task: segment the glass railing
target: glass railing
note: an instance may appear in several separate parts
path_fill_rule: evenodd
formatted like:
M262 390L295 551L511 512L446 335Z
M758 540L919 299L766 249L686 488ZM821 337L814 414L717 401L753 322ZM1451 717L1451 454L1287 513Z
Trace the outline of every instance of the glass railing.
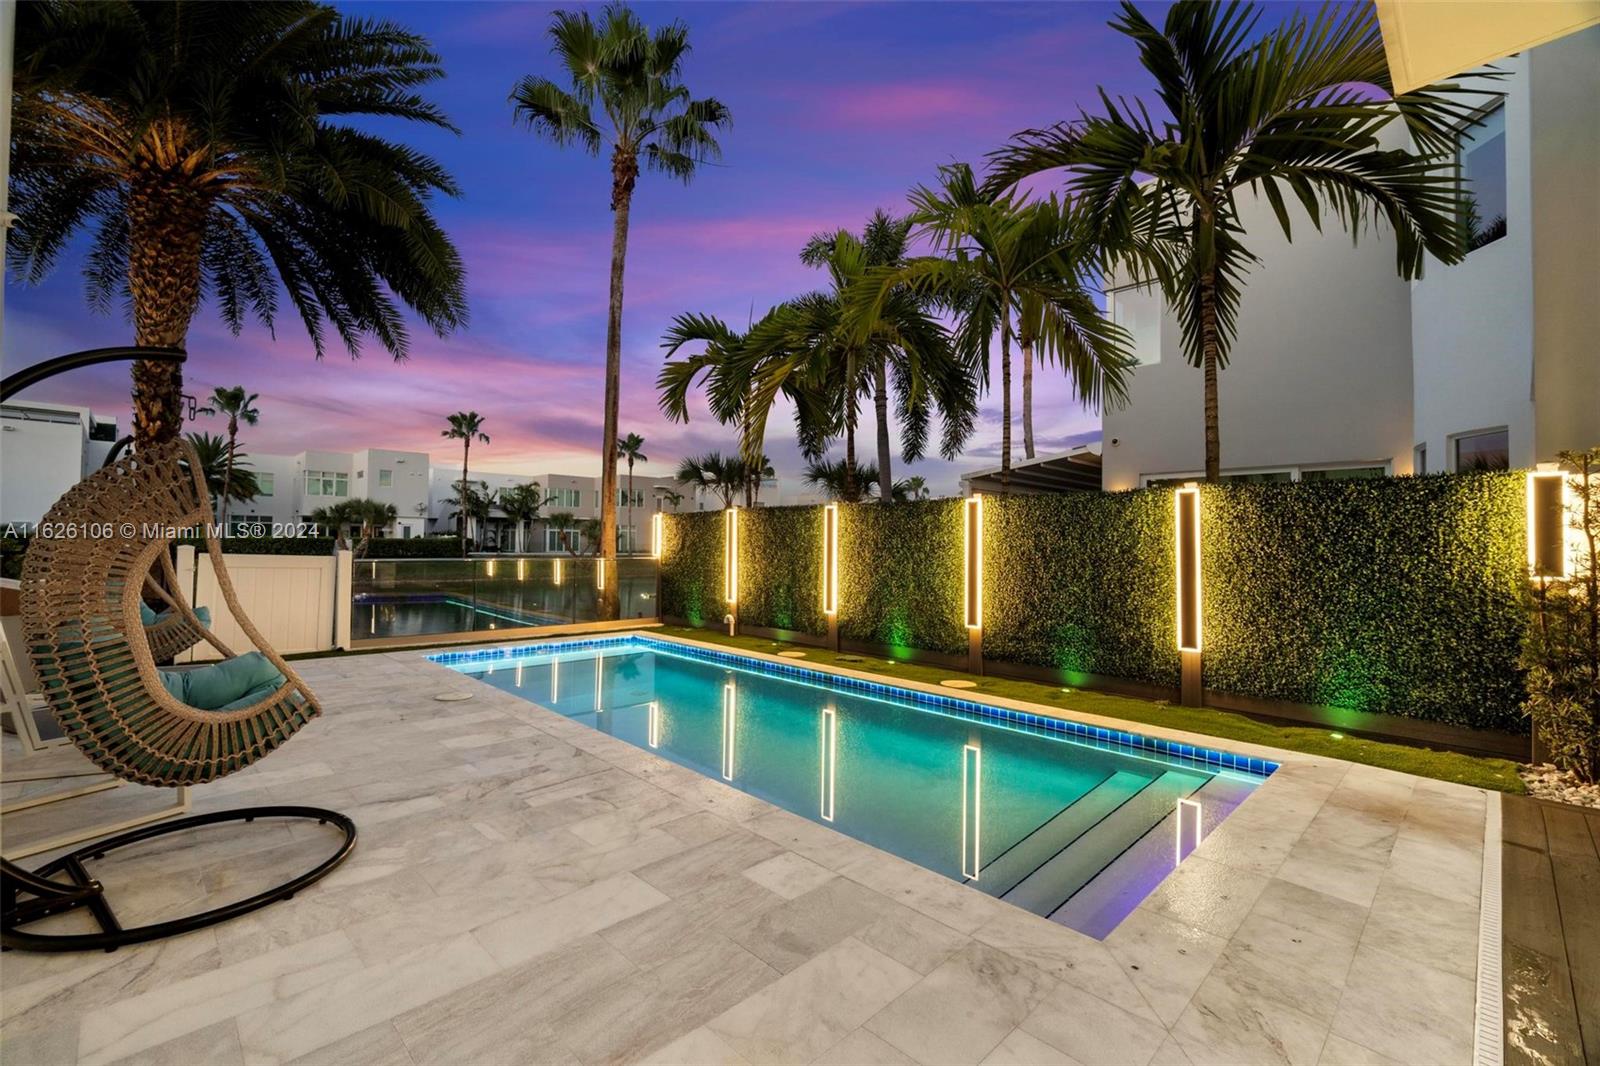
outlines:
M457 559L384 559L355 561L352 583L351 638L356 641L398 640L532 629L596 621L599 617L602 561L590 556L544 555ZM654 619L657 615L657 562L647 557L621 557L603 580L615 584L620 596L620 619Z

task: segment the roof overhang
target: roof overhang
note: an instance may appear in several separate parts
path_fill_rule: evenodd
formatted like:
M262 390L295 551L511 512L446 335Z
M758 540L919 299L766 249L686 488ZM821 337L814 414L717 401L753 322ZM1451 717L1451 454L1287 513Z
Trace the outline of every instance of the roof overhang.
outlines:
M1375 0L1395 94L1404 93L1453 78L1463 72L1600 23L1600 0Z
M1080 446L1069 451L1014 463L1006 480L1007 490L1024 493L1050 493L1074 491L1099 491L1101 487L1101 455L1094 447ZM962 475L961 481L973 491L984 491L992 484L998 486L1001 472L999 466Z

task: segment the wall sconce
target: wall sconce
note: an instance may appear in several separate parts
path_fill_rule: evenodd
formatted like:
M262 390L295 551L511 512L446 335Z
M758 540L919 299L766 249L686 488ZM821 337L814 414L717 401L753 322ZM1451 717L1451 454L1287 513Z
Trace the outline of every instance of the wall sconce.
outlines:
M1186 652L1197 652L1201 650L1202 613L1200 556L1200 498L1198 486L1190 483L1177 490L1174 495L1176 583L1176 625L1178 650Z
M664 537L664 517L662 513L657 512L652 515L651 522L651 554L653 559L660 560L662 556Z
M722 747L721 772L723 779L731 782L734 777L734 759L736 724L736 684L731 678L725 682L723 694Z
M738 589L738 524L739 508L729 507L724 511L724 584L725 602L732 605L737 603Z
M822 604L825 616L836 615L838 607L838 504L830 503L823 508L823 552L822 563L823 577Z
M974 494L963 502L964 575L965 599L965 624L968 629L980 629L982 624L983 578L983 500L981 494Z
M558 586L562 585L563 575L563 571L562 560L558 558L552 560L553 570L552 569L553 585Z
M834 810L837 744L837 712L833 706L823 708L822 717L820 803L820 818L831 823L834 819Z
M1558 469L1538 469L1529 472L1527 479L1527 539L1530 576L1536 579L1566 579L1569 575L1569 561L1566 542L1567 476Z
M981 859L981 747L967 743L963 748L962 760L961 870L963 877L973 880L979 879Z

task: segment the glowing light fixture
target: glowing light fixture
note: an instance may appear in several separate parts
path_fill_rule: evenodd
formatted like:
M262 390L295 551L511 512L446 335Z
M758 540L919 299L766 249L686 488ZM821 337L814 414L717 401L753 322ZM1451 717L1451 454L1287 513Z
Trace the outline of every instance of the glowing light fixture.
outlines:
M493 560L488 560L485 565L485 571L486 577L493 578L496 571L496 562Z
M596 588L603 591L606 587L606 560L603 558L596 558Z
M736 688L735 683L731 678L725 682L723 693L722 746L721 767L722 778L731 782L734 777L734 759L736 728Z
M963 748L962 763L961 867L962 876L973 880L979 879L981 860L981 747L967 743Z
M827 617L837 614L838 603L838 504L830 503L823 508L823 546L822 569L823 588L822 592L823 612Z
M551 695L550 697L552 706L556 706L559 702L559 671L560 661L558 658L551 661Z
M519 689L522 688L524 672L524 663L518 662L515 669L515 687Z
M603 666L604 660L603 656L595 655L595 681L594 708L596 715L604 711L603 702Z
M651 556L658 561L662 558L664 538L664 514L657 512L652 515L651 526Z
M738 589L738 524L739 508L729 507L724 513L724 598L726 603L732 605L737 603Z
M517 580L521 582L526 580L526 568L527 560L523 559L517 559Z
M821 748L820 815L823 820L830 822L834 821L837 742L837 712L833 706L823 708L821 721L822 727Z
M658 748L660 743L660 708L659 701L650 701L648 705L647 730L647 738L648 746L653 749Z
M1539 579L1564 579L1569 576L1566 538L1567 476L1558 469L1529 471L1527 482L1527 539L1530 576Z
M1174 496L1176 582L1176 619L1177 645L1180 651L1197 652L1201 651L1202 607L1200 560L1200 497L1198 487L1191 483L1177 490Z
M963 504L964 577L965 599L965 624L968 629L980 629L982 624L983 586L983 500L981 495L975 494L966 499Z
M563 578L563 569L562 560L558 558L552 560L553 569L552 572L552 578L554 586L561 586Z
M1175 864L1179 863L1200 844L1202 829L1202 808L1200 802L1183 797L1176 802L1176 820Z

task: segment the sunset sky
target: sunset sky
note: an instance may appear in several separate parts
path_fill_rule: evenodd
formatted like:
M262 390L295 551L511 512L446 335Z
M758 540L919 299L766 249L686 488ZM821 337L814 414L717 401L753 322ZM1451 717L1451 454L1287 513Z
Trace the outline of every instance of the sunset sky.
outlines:
M683 76L693 94L719 96L734 113L723 165L707 168L689 188L647 173L636 193L627 273L621 430L645 436L651 472L667 473L685 453L732 447L732 435L698 407L689 425L670 425L657 411L654 384L664 327L680 311L712 312L737 325L824 280L797 260L798 249L812 232L860 225L874 208L903 211L905 192L951 160L976 162L1018 129L1064 119L1095 105L1094 86L1135 94L1145 86L1128 41L1106 28L1110 4L728 4L639 4L646 22L686 21L694 47ZM471 310L470 327L443 340L417 328L411 360L397 365L375 346L356 362L333 350L320 364L293 314L280 316L275 337L252 324L236 339L203 307L191 332L186 391L206 396L212 386L241 384L261 394L262 421L242 439L250 453L391 446L457 455L438 433L447 412L471 408L484 413L493 444L473 452L484 470L598 474L610 219L608 164L513 127L507 94L524 73L557 74L545 35L550 7L541 4L409 3L339 5L351 13L392 18L430 37L450 75L430 90L463 132L404 130L400 136L443 160L465 191L437 209L466 259ZM80 254L72 254L41 287L7 281L4 332L7 370L70 350L129 341L132 330L120 314L96 316L83 303ZM1036 425L1044 453L1097 436L1098 419L1070 402L1058 372L1044 371L1036 400ZM125 366L77 373L31 391L31 399L85 404L128 425ZM954 491L958 473L997 461L999 395L989 395L981 428L959 463L924 462L895 474L921 473L937 491ZM792 489L801 466L787 417L773 418L767 448ZM220 431L220 419L193 427Z

